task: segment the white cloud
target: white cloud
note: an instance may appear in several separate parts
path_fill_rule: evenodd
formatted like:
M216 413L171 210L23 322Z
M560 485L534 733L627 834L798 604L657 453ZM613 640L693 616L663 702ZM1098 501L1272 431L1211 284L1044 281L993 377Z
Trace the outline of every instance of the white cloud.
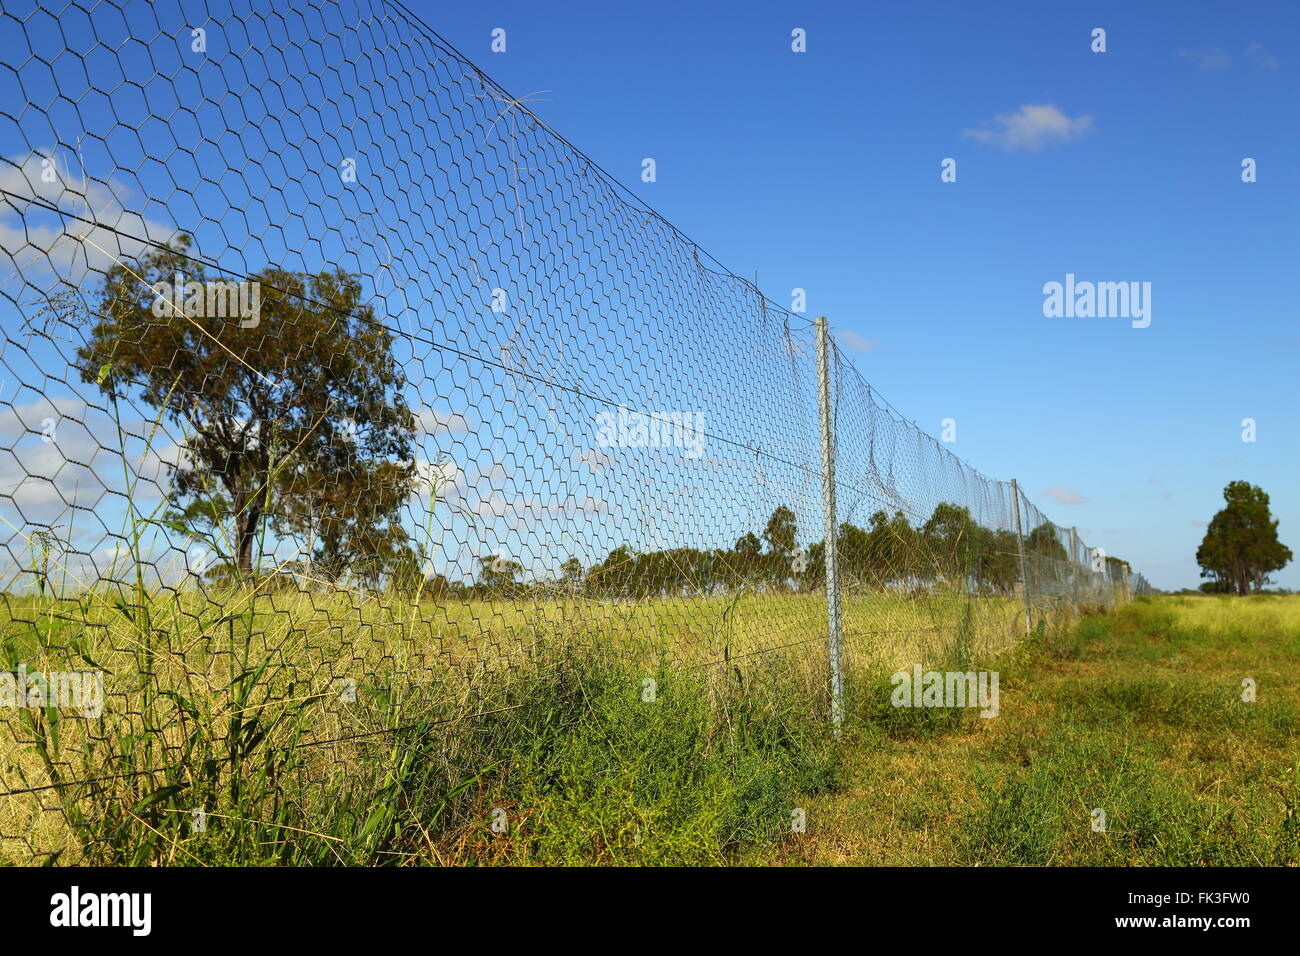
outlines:
M441 491L444 486L464 486L464 474L457 464L449 459L440 459L433 461L424 461L418 460L414 462L416 495L424 495L431 487Z
M0 510L16 509L19 514L10 519L15 525L49 523L64 515L74 504L83 508L95 508L109 489L120 490L120 457L117 472L112 471L113 453L102 448L95 434L112 434L112 421L102 414L88 410L86 404L76 397L43 397L34 403L5 406L0 412Z
M1086 115L1071 119L1052 104L1025 104L1013 113L1001 114L981 129L966 129L963 136L1011 150L1022 149L1036 151L1051 143L1069 142L1086 134L1093 127L1093 117Z
M532 495L511 499L498 491L480 498L472 510L474 517L489 524L503 519L506 528L517 529L533 527L542 519L589 520L600 515L612 514L612 504L606 499L594 496L570 496L562 499L544 500L541 496Z
M1231 65L1231 59L1223 50L1217 48L1211 48L1194 50L1190 49L1183 49L1178 51L1178 56L1191 61L1196 64L1198 70L1205 72L1216 71L1226 69Z
M518 502L513 502L500 492L492 492L485 496L481 496L473 509L473 514L477 517L489 521L516 513L524 506Z
M835 340L844 348L851 351L866 352L877 348L880 344L879 340L868 339L850 330L843 330L835 332Z
M1257 69L1273 71L1279 68L1279 61L1260 43L1251 43L1246 52Z
M39 149L30 153L13 154L0 163L0 189L6 194L0 204L0 285L10 284L16 277L30 279L52 273L73 285L81 285L90 271L104 271L117 261L137 258L148 246L147 242L166 243L176 234L175 228L150 220L125 208L132 191L113 180L101 183L85 178L72 164L70 150Z
M1040 491L1039 497L1048 496L1060 504L1064 505L1085 503L1089 500L1079 492L1061 485L1055 485Z
M124 567L121 534L126 523L126 471L130 473L130 497L138 504L159 501L167 491L172 465L182 459L182 450L165 428L154 429L152 423L124 418L121 424L128 451L124 463L113 418L76 396L45 396L26 404L0 404L0 555L21 567L30 548L29 539L38 531L49 529L54 534L49 562L53 576L78 586L122 576ZM141 547L148 574L163 579L176 561L164 551L170 536L155 525ZM142 513L152 513L153 504L145 504ZM0 578L0 587L9 587L8 579Z
M430 408L425 408L415 415L416 428L428 435L451 434L466 434L473 428L468 415L456 412L443 411Z

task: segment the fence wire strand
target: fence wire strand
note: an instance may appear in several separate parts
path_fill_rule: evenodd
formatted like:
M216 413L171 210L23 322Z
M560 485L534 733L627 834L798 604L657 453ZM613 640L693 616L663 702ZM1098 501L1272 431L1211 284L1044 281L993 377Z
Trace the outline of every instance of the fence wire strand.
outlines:
M808 694L824 704L827 620L815 327L729 271L580 152L397 2L191 3L106 0L91 9L54 2L0 12L5 82L18 92L0 105L0 557L0 861L121 861L121 815L206 806L219 821L240 787L262 788L251 806L300 807L299 828L348 793L349 779L402 737L426 753L437 727L453 722L468 739L512 718L560 653L598 652L628 662L744 673L807 672ZM986 479L886 404L832 342L837 542L847 672L1001 652L1024 635L1028 615L1049 623L1144 592L1146 581L1053 523L1007 483ZM235 765L255 765L255 780L231 783Z

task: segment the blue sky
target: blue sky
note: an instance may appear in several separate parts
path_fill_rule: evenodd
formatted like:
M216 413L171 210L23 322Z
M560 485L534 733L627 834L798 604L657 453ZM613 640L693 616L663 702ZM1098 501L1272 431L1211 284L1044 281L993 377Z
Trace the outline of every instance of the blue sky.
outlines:
M1283 540L1300 553L1300 325L1294 281L1300 246L1300 7L1293 3L893 4L814 3L607 4L415 3L410 8L517 97L544 90L533 110L738 275L754 275L771 299L788 302L791 288L807 289L809 314L827 314L862 373L892 404L937 437L947 416L958 423L953 451L991 477L1017 477L1043 512L1129 559L1159 587L1196 586L1195 550L1228 480L1249 479L1270 493ZM1140 330L1116 318L1044 318L1042 286L1069 273L1081 280L1151 282L1151 325ZM1066 123L998 122L1050 104ZM1300 588L1300 561L1277 576L1278 584ZM940 162L957 159L957 182L940 182ZM506 29L506 53L490 52L492 29ZM1257 160L1257 182L1240 181L1245 156ZM807 32L807 53L792 53L790 31ZM640 181L644 157L656 160L657 182ZM1095 27L1106 29L1106 53L1090 51ZM1257 421L1257 442L1241 441L1246 417Z
M1300 7L1293 3L995 4L710 3L411 3L410 9L570 141L729 269L789 306L793 288L807 290L807 316L827 314L847 356L893 406L937 438L944 418L956 420L955 454L995 479L1016 479L1046 516L1129 561L1159 587L1196 586L1195 548L1228 480L1249 479L1271 494L1283 541L1300 553L1300 415L1295 396L1300 334L1293 279L1300 256ZM309 270L335 260L374 279L385 256L361 231L388 223L407 274L423 270L422 303L397 319L490 356L513 340L438 262L450 227L446 195L462 188L459 207L480 206L500 170L474 180L445 156L507 147L490 129L490 100L416 131L356 124L353 72L318 71L334 34L322 31L320 53L301 53L290 36L266 38L213 8L211 62L194 69L185 17L171 4L135 4L125 17L34 19L0 37L0 63L89 46L93 34L132 44L46 69L28 60L21 73L24 94L45 108L0 121L1 178L16 182L57 139L64 169L98 178L88 198L132 234L191 230L203 255L238 273L275 261ZM530 479L529 412L489 414L509 376L452 366L434 362L432 422L473 412L460 429L442 428L423 451L446 454L483 487L473 506L566 536L570 512L629 489L561 469ZM54 469L73 452L39 445L40 393L59 403L84 393L41 343L8 350L0 395L24 416L25 470ZM1082 281L1151 283L1151 325L1134 329L1126 318L1045 318L1043 287L1070 274ZM608 353L584 370L617 394L664 388L695 399L714 383L674 376L672 367L627 372ZM622 329L561 326L538 338L536 361L561 370L582 358L582 343ZM410 218L403 137L415 131L438 148L420 188L423 222ZM717 522L706 547L762 521L770 502L749 515L703 499L685 508ZM599 559L627 529L596 508L570 546ZM349 191L332 172L338 150L360 153L368 178ZM685 345L702 350L686 373L724 363L697 320ZM526 558L518 531L491 532L482 546ZM763 382L728 394L723 409L759 408ZM801 439L796 396L774 395L793 404L774 447ZM51 405L47 412L88 422L77 441L93 449L95 425L84 412ZM646 477L636 507L654 528L658 506ZM221 60L222 50L252 42L260 51L237 66ZM117 85L120 72L140 86L80 94L85 84ZM539 296L541 266L511 281ZM16 244L23 224L9 211L0 228ZM1281 585L1300 588L1300 561L1276 577ZM287 70L294 83L266 84L259 69ZM67 159L82 130L96 132L79 158ZM27 227L54 228L54 217L28 211ZM400 81L387 77L378 89L384 110ZM1241 182L1242 158L1257 161L1257 182ZM940 181L943 159L956 159L957 181ZM1256 420L1257 442L1242 442L1242 419ZM807 52L791 51L793 29L806 30ZM656 182L641 181L644 158L656 160ZM492 52L492 30L505 29L506 52ZM1091 51L1096 27L1106 30L1106 52ZM754 349L783 347L755 330ZM669 291L679 314L691 291ZM206 143L226 125L246 132ZM403 359L430 355L418 340ZM592 408L560 409L576 421Z

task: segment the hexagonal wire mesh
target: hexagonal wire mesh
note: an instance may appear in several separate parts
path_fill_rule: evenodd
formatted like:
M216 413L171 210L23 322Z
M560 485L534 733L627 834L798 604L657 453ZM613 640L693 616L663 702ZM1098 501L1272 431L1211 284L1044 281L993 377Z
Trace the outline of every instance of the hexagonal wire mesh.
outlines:
M3 71L19 92L0 108L0 379L0 651L5 656L0 719L0 858L12 862L115 860L115 824L160 806L180 815L231 812L231 765L257 761L265 798L298 803L303 826L394 733L447 721L469 734L477 717L519 706L541 658L593 647L632 661L741 670L764 656L824 677L828 638L815 330L702 253L396 2L194 5L124 0L5 9ZM1114 601L1146 585L1118 562L1105 563L1004 485L984 478L900 416L833 350L831 372L843 627L848 670L1005 648L1036 617Z

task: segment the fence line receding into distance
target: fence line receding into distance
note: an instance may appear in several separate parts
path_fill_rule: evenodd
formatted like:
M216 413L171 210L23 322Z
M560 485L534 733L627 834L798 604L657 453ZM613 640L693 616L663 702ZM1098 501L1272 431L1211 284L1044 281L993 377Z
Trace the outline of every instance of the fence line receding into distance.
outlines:
M102 798L109 781L127 780L133 799L201 802L224 754L237 761L269 733L297 753L297 779L328 782L332 767L365 757L367 742L422 722L463 723L511 710L481 690L559 650L608 652L626 660L749 675L805 668L817 706L842 719L842 684L870 668L987 658L1035 629L1144 591L1144 579L1047 519L1014 484L986 479L889 407L845 358L824 325L782 309L646 207L396 2L285 4L115 2L6 7L0 18L7 97L0 111L0 672L0 861L95 860L118 804Z

